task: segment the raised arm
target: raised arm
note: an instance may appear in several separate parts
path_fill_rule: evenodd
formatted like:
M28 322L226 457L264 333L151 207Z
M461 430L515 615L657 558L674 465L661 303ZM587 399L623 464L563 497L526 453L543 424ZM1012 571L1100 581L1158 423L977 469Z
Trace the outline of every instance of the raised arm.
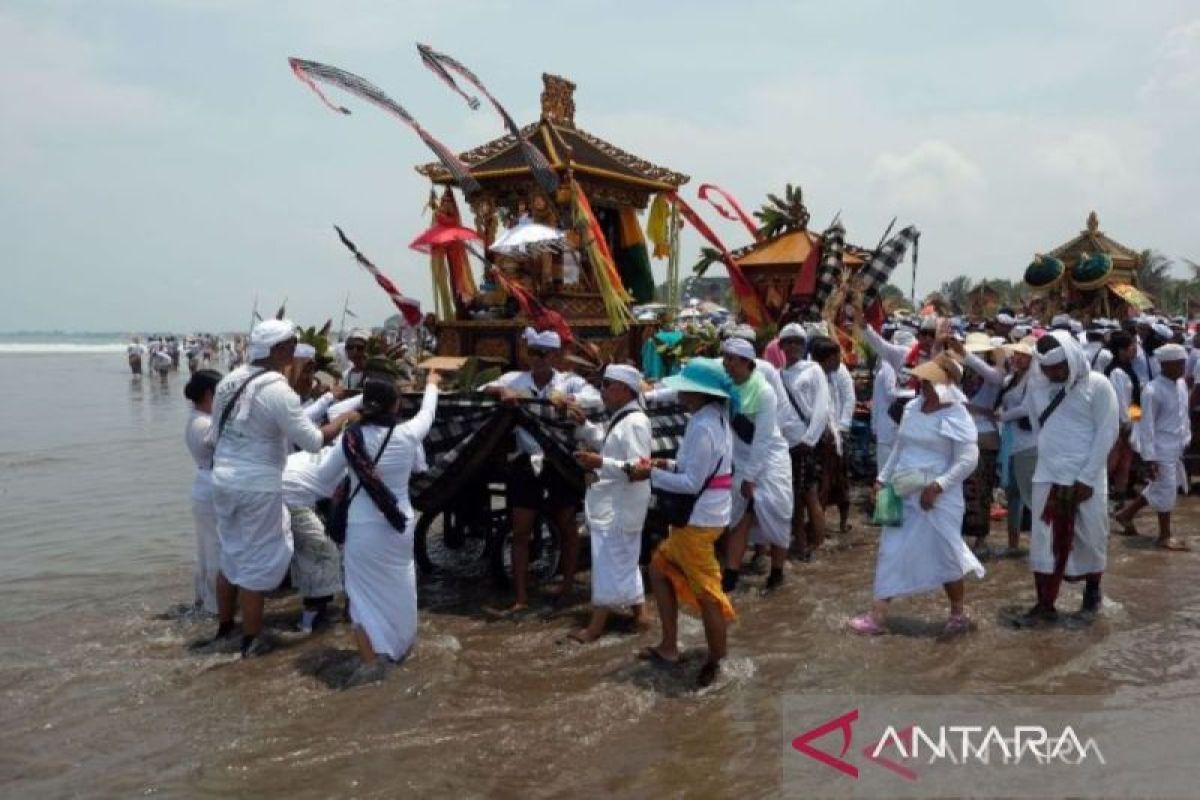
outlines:
M982 377L985 383L996 386L1002 385L1006 373L992 366L976 354L965 350L965 364Z
M909 353L909 348L888 341L870 325L861 325L856 323L856 330L860 332L870 349L882 360L891 365L893 369L898 371L902 368Z
M420 409L416 415L401 426L407 434L419 441L423 440L429 433L435 418L439 394L437 388L438 380L429 380L426 385ZM437 373L430 373L430 379L434 378Z

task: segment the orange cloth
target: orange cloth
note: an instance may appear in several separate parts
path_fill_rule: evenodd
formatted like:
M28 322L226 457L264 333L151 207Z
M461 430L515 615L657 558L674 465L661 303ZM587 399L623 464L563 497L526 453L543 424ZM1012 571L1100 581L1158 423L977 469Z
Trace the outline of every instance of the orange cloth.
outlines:
M714 550L715 543L723 531L723 527L672 526L667 540L661 543L653 556L651 564L665 574L673 586L676 596L680 603L700 612L699 596L707 594L719 603L724 619L731 620L737 616L728 597L721 587L721 569Z

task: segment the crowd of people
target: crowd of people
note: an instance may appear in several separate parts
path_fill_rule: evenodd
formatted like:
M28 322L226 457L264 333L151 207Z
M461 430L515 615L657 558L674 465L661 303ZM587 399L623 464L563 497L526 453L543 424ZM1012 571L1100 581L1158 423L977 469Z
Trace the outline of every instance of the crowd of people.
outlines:
M894 319L877 331L848 308L849 327L871 373L866 399L875 451L874 520L881 526L871 605L847 627L863 636L886 633L889 605L903 597L941 591L948 601L944 636L965 635L972 627L965 601L966 577L983 578L1000 491L1007 505L1007 555L1023 555L1023 533L1037 602L1010 622L1020 628L1053 624L1062 582L1083 582L1079 614L1088 619L1100 610L1111 518L1123 534L1136 535L1136 516L1148 505L1158 516L1157 545L1169 552L1187 547L1172 531L1171 514L1188 478L1183 463L1200 362L1184 327L1158 318L1082 323L1060 314L1045 325L1003 312L988 321L924 317ZM661 628L660 640L637 655L658 664L679 660L678 612L685 605L702 617L708 654L697 680L712 683L727 652L727 628L744 572L765 571L764 595L782 587L790 562L810 560L826 540L826 508L837 507L840 531L849 529L849 431L861 405L838 331L793 321L766 342L745 324L724 329L717 358L698 356L682 360L652 382L633 364L608 364L590 381L563 368L563 342L555 331L525 331L525 367L504 374L480 389L503 404L545 399L574 427L583 490L549 467L538 437L518 426L506 474L512 531L513 599L494 615L516 615L528 607L530 534L539 514L554 518L562 539L561 596L571 593L579 561L577 514L582 509L590 541L592 617L570 637L584 644L602 637L613 611L630 610L639 628L651 627L640 557L649 512L669 526L645 569ZM316 371L314 347L298 343L295 326L282 319L257 324L247 342L244 362L225 375L200 366L184 391L194 407L185 438L198 468L192 490L197 542L196 604L218 616L215 635L196 646L259 655L272 647L262 623L264 597L288 577L304 601L298 630L310 633L331 621L330 602L343 590L361 661L350 683L374 680L407 655L417 636L417 599L410 478L426 467L423 441L436 419L440 377L428 372L418 413L402 420L398 370L387 358L367 358L370 331L353 331L338 354L346 360L339 380ZM648 404L674 400L688 415L674 459L653 458Z

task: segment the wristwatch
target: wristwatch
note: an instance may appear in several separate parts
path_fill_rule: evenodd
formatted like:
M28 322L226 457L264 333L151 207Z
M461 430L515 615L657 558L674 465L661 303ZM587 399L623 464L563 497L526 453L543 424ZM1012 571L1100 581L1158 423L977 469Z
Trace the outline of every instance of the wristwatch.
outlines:
M632 480L632 474L635 467L635 463L626 461L628 462L623 462L620 468L627 478L628 479Z

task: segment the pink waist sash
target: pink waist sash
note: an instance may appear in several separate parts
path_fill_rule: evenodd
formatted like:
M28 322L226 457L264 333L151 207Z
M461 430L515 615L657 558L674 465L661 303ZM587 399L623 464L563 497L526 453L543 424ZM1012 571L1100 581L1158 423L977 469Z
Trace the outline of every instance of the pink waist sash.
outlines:
M705 486L705 490L714 489L731 489L733 484L732 477L732 473L713 477Z

